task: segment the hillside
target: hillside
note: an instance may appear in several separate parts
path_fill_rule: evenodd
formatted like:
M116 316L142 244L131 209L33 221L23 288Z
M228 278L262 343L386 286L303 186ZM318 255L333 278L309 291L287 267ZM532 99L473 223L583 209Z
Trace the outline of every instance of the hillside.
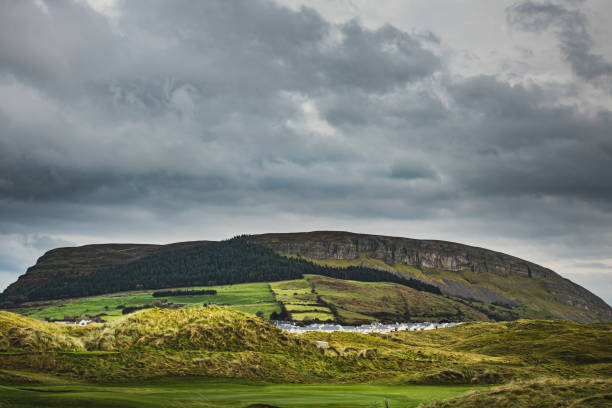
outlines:
M41 285L57 276L71 277L88 275L97 270L130 263L155 252L179 248L186 248L207 243L209 241L193 241L176 243L165 245L143 244L95 244L76 247L66 247L53 249L47 252L37 260L36 264L27 269L25 274L20 276L18 280L7 287L4 293L9 295L13 294L17 296Z
M542 376L573 378L599 377L608 379L612 374L611 346L609 339L612 328L611 324L582 324L564 321L522 321L507 323L473 323L427 332L401 332L385 335L368 335L353 333L328 333L312 332L301 336L289 334L254 316L224 308L211 307L175 310L151 309L137 312L113 322L79 327L44 322L7 312L0 312L0 370L49 372L72 378L115 380L189 375L299 382L358 382L377 379L395 383L498 383L513 379L532 379ZM314 343L319 340L328 341L329 348L321 349ZM530 338L531 346L525 347Z
M351 266L340 268L317 264L301 259L282 256L267 247L251 243L239 237L229 240L157 251L128 263L113 265L95 270L88 274L78 275L56 274L33 288L13 289L2 295L8 304L17 303L19 299L34 301L79 297L139 289L157 289L201 285L206 286L252 282L276 281L302 278L306 274L319 274L335 278L350 279L368 282L392 282L430 292L440 294L440 289L416 279L402 277L388 271L360 266Z
M12 311L43 320L69 320L92 319L107 321L116 320L130 310L150 308L154 305L167 308L198 308L205 304L225 305L235 310L278 320L287 317L292 320L305 323L311 321L332 321L344 324L357 324L378 321L388 322L403 321L453 321L498 320L500 306L478 304L485 313L456 299L416 290L406 286L388 282L363 282L337 279L319 275L305 275L304 279L291 280L268 283L249 283L205 287L216 294L189 295L185 294L156 296L154 290L129 291L97 296L40 302L28 302ZM191 287L182 289L199 290L203 287Z
M4 307L32 307L26 302L80 297L135 290L232 284L248 282L271 282L303 279L308 275L319 275L317 279L308 279L306 291L321 291L313 297L311 307L291 299L293 315L314 318L348 323L372 320L444 319L449 320L513 320L519 318L546 319L564 318L584 322L612 321L612 308L587 290L560 276L551 270L506 254L450 242L323 231L323 232L253 235L217 242L199 241L166 245L114 244L55 249L46 254L2 294ZM361 284L333 284L335 292L344 292L341 296L324 292L331 286L321 277L365 282ZM380 296L375 282L407 286L403 289L393 289ZM414 309L415 299L424 297L432 300L426 303L428 309ZM280 306L287 301L277 299ZM265 309L271 314L273 307Z
M435 407L541 406L545 407L608 406L612 373L612 324L584 324L566 321L521 321L498 323L471 323L425 332L402 332L369 335L348 332L289 334L255 316L214 306L178 310L150 309L139 311L110 322L83 327L44 322L9 312L0 311L0 384L3 404L9 406L140 406L223 406L241 408L264 402L279 407L415 407L419 404L456 398L450 401L433 403ZM505 384L493 388L486 385Z
M282 254L301 257L323 265L343 267L357 265L384 270L418 279L438 287L444 294L491 304L504 304L514 306L519 316L529 318L563 318L580 321L612 321L612 308L591 292L550 270L539 265L502 253L452 242L403 238L330 231L319 231L306 233L266 234L249 237L252 242L267 246Z

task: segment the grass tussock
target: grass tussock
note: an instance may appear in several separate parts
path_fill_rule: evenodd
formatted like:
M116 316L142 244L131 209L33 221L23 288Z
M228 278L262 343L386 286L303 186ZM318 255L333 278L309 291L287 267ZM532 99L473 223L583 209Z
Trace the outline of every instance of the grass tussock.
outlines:
M612 346L610 340L610 324L580 324L563 321L523 321L504 323L471 323L449 328L423 332L399 332L383 335L351 333L310 333L300 336L284 332L257 317L222 307L210 307L173 310L153 308L139 311L109 323L78 327L44 322L7 312L0 312L0 371L27 370L102 381L174 376L200 376L253 379L283 382L332 382L336 383L380 381L397 384L499 384L514 379L533 379L544 376L560 378L612 378ZM319 348L314 343L319 340L327 341L329 348Z
M484 391L475 391L459 397L443 402L434 403L425 407L429 408L513 408L533 407L546 408L599 408L612 407L612 380L596 379L564 380L551 378L525 382L514 382Z
M86 350L83 341L83 337L93 329L93 326L89 327L76 327L44 322L9 312L0 311L0 352L17 351L81 351Z
M298 346L301 342L294 337L289 336L277 328L254 316L215 306L202 308L172 310L155 308L141 311L107 324L91 335L87 345L90 350L118 350L139 347L165 348L175 350L191 350L242 351L246 350L257 351L274 351L285 350Z

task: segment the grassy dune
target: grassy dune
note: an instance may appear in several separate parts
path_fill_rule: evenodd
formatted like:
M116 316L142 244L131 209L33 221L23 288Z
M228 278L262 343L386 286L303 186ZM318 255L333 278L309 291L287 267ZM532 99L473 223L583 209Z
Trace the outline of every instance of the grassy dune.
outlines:
M521 321L498 323L469 323L455 327L450 330L440 330L425 332L396 332L386 337L406 345L487 356L529 367L535 371L544 371L567 378L587 374L599 377L612 377L612 323L582 324L570 321L542 321L520 320Z
M145 309L106 323L80 327L44 322L8 312L0 312L0 406L115 406L120 407L161 406L245 407L250 404L263 403L281 407L386 407L415 407L422 403L436 407L604 407L609 403L612 377L612 324L582 324L566 321L521 321L501 323L472 323L431 331L369 335L353 333L309 333L297 336L284 332L255 316L216 306L203 308L165 309ZM317 340L327 341L330 347L323 349L315 346ZM504 384L488 389L484 384Z
M536 381L511 383L488 390L483 390L471 392L444 402L437 402L427 406L427 408L487 408L491 407L504 408L519 408L528 407L551 408L601 408L612 407L612 380L575 380L545 379Z
M25 370L58 374L68 378L102 381L119 381L171 376L199 376L302 383L332 382L337 383L369 382L403 384L413 383L432 384L482 384L501 383L514 379L534 379L545 375L563 378L611 378L612 374L611 324L581 324L565 321L522 321L506 323L474 323L426 332L399 332L386 335L365 335L354 333L310 333L299 336L284 332L254 316L223 308L212 306L179 310L149 309L137 312L109 323L78 327L43 322L7 312L0 312L0 370ZM331 347L322 350L313 343L317 340L327 341Z

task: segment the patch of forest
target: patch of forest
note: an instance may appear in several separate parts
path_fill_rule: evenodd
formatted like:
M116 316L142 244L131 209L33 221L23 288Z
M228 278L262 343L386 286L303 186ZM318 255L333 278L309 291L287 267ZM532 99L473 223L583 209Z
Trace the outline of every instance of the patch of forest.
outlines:
M6 299L16 303L27 301L33 301L80 297L133 290L145 290L194 286L209 286L256 282L266 282L301 279L304 274L316 274L340 279L370 282L391 282L401 284L419 290L440 294L440 290L435 286L414 279L401 277L386 271L358 266L340 268L318 265L302 259L283 257L267 247L248 242L241 237L236 237L228 240L185 248L170 249L153 253L128 264L118 265L97 270L88 275L76 276L57 276L22 294L18 298Z

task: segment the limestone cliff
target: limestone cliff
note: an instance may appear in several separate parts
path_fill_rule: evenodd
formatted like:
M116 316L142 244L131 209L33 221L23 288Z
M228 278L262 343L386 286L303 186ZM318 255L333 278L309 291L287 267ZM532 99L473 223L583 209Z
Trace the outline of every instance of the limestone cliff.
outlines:
M612 321L612 308L594 294L545 267L502 253L452 242L359 234L333 231L319 231L306 233L269 234L250 236L251 241L270 247L283 254L297 255L331 265L335 265L334 260L353 261L358 264L387 269L402 274L407 274L436 285L446 294L491 303L495 302L528 309L534 317L549 317L566 318L583 321ZM408 265L414 269L402 268Z

